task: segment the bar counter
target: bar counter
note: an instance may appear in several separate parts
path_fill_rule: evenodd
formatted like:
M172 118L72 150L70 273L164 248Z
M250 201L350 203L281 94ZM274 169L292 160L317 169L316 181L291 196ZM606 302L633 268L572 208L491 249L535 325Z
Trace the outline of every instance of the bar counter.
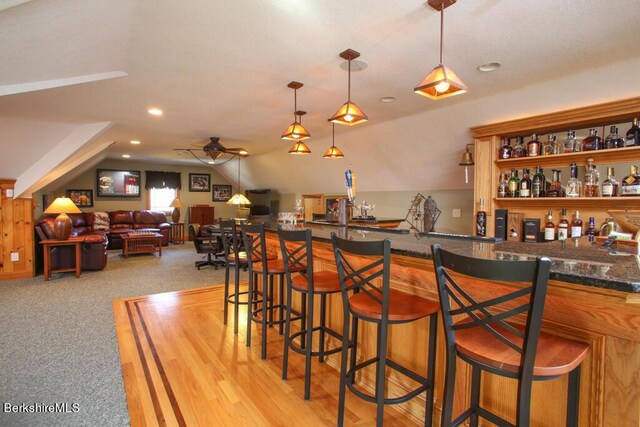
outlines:
M438 299L435 276L431 259L431 245L437 243L447 250L469 256L492 259L525 259L538 256L546 256L553 260L543 319L543 331L586 342L592 351L582 365L580 392L580 426L640 426L640 285L640 260L635 248L614 247L612 251L590 243L587 238L541 243L493 242L392 233L374 230L307 224L294 227L311 229L314 241L314 269L336 271L330 240L332 231L342 238L367 241L389 238L392 250L391 287L434 300ZM565 375L554 380L534 383L531 407L531 426L564 426L567 379ZM426 372L428 323L425 319L410 326L395 326L390 333L391 346L389 353L391 358L419 372ZM482 383L482 404L502 416L514 420L515 381L485 374ZM439 323L437 356L434 425L439 425L442 394L444 362L443 329ZM487 299L505 291L508 285L460 278L476 299ZM472 371L459 359L459 364L454 411L454 417L468 401L468 390ZM424 395L398 407L403 412L414 418L421 425L424 421ZM330 301L329 324L340 332L342 323L342 297L336 296ZM364 351L363 358L375 353L374 332L365 330L359 336L360 346ZM388 381L389 394L396 395L411 387L405 379L391 374ZM267 239L270 245L277 245L277 223L266 224L268 232ZM366 384L373 384L373 372L363 372L363 379ZM328 358L328 363L337 369L339 361L339 355Z

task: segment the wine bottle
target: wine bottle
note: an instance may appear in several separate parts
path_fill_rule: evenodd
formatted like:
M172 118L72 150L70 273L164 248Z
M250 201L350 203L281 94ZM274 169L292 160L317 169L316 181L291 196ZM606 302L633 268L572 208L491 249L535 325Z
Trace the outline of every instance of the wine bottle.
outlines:
M546 192L546 197L565 197L565 193L561 185L561 171L554 169L552 171L553 175L553 179L550 188Z
M552 220L552 212L548 211L547 217L547 221L545 225L544 234L544 240L547 241L551 241L555 240L555 225Z
M590 217L589 219L589 223L588 227L584 230L584 235L589 237L589 242L594 242L595 240L595 236L597 235L597 231L595 227L595 222L594 217Z
M516 144L514 148L512 153L512 157L518 158L523 157L527 157L527 150L524 146L524 138L520 136L519 136L517 137L516 138Z
M577 237L581 237L583 232L582 225L583 227L583 223L582 221L579 217L579 211L576 210L575 215L575 217L571 224L571 236L572 238Z
M576 140L575 137L575 131L571 130L568 130L567 134L567 138L563 143L563 153L571 153L575 151Z
M499 198L503 198L507 197L508 191L508 181L506 175L507 174L501 173L500 176L499 181L498 192L498 196Z
M477 211L476 216L476 236L486 236L486 229L487 213L484 209L484 200L482 197L480 200L480 210Z

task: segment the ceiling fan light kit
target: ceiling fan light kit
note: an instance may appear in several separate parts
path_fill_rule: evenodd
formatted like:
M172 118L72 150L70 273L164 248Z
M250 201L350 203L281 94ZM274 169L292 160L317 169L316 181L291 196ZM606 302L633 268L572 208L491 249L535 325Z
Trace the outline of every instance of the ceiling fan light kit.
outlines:
M439 99L462 94L467 92L467 87L457 75L449 68L443 65L443 43L444 9L454 4L456 0L428 0L428 4L436 10L440 11L441 18L440 27L440 63L414 88L414 92L432 99Z
M359 57L360 53L351 49L348 49L340 53L340 57L348 61L348 99L329 120L334 123L350 126L356 125L368 121L368 118L364 112L354 103L350 100L351 78L351 61Z

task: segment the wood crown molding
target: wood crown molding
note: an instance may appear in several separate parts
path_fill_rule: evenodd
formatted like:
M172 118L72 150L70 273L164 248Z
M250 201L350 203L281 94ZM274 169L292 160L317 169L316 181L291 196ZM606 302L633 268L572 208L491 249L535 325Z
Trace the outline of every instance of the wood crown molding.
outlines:
M628 120L635 116L640 116L640 97L631 98L583 107L549 113L469 128L474 138L479 138L496 135L511 137L530 132L544 133L555 132L572 128L579 128L585 126L600 126Z

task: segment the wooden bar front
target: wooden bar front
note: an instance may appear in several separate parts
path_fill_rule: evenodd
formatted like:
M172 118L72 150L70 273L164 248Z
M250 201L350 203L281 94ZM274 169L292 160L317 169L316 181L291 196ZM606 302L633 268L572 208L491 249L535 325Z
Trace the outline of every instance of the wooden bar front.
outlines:
M543 321L543 331L578 340L589 344L591 351L582 366L580 393L580 426L640 426L640 348L638 331L640 327L640 294L617 291L552 280L549 287ZM393 326L389 334L390 342L389 357L419 372L426 373L428 333L428 319L423 319L408 325ZM432 261L424 258L392 254L391 287L434 300L438 299ZM549 381L534 383L531 407L531 426L552 426L565 425L567 376ZM482 405L513 421L516 396L516 381L484 373L482 385ZM439 325L434 421L434 425L439 425L443 390L444 354L442 321ZM468 389L471 379L471 369L459 359L454 416L468 405ZM335 271L334 256L329 242L314 239L314 269ZM359 347L364 353L359 360L375 355L375 330L368 324L362 324ZM475 296L488 298L504 291L505 285L466 281ZM424 422L424 393L410 402L397 407L421 424ZM339 332L342 326L342 302L340 294L331 298L328 311L329 324ZM405 379L390 371L387 385L390 395L396 395L410 386ZM364 372L362 380L372 389L374 370ZM340 355L329 356L328 363L338 369ZM274 246L278 245L276 233L268 233L269 244ZM340 345L334 339L330 345Z

